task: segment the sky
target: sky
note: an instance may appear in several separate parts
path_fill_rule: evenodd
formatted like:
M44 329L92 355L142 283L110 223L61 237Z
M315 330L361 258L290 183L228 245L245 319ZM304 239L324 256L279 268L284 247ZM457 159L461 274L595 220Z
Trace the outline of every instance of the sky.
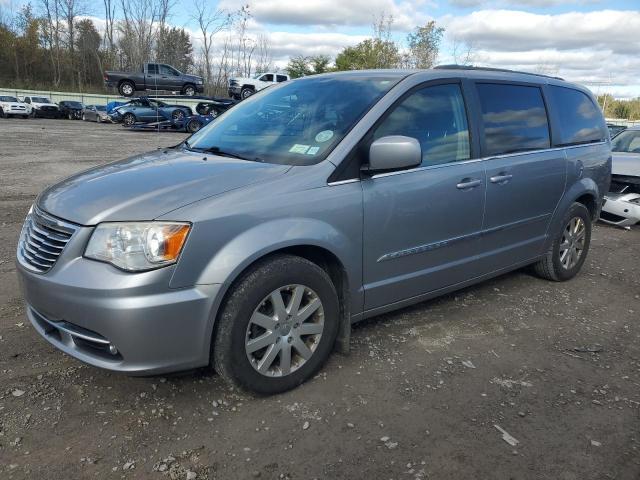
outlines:
M640 0L411 0L210 0L212 6L233 11L248 3L252 14L251 33L266 33L270 39L275 65L285 67L290 56L324 54L334 57L345 46L354 45L371 35L373 18L383 13L394 16L393 37L401 43L411 30L432 20L446 29L438 61L442 64L455 63L454 50L459 54L471 46L473 65L515 69L549 74L587 85L596 93L610 93L619 98L640 98ZM199 44L196 25L193 19L193 0L175 0L177 4L170 22L193 32L196 50ZM102 1L86 0L96 11L87 12L100 18ZM21 0L0 0L0 4L10 2L17 3Z

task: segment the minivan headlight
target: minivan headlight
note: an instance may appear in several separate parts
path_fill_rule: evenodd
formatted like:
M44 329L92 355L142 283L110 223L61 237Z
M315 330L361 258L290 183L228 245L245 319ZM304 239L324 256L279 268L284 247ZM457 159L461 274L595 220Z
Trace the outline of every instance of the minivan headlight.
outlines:
M110 222L100 224L96 227L86 247L84 257L110 263L117 267L127 271L144 271L175 263L179 256L191 227L189 223L173 222L121 222L115 223Z

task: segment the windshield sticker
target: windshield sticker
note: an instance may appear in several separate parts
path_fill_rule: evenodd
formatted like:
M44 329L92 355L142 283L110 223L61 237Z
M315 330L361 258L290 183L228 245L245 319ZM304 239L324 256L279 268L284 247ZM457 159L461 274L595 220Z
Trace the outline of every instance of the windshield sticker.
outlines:
M332 130L325 130L320 132L316 135L315 140L316 142L321 143L325 142L331 139L334 135Z
M295 144L290 148L289 152L293 153L306 154L309 149L309 145Z
M319 151L320 147L316 146L309 148L307 152L308 155L315 155Z

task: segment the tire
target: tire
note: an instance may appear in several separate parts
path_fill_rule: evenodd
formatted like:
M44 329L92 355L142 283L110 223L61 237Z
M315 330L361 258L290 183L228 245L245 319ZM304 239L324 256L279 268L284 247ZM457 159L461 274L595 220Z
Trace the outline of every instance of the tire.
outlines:
M185 112L179 109L177 109L172 112L171 117L174 122L184 120L186 116Z
M134 114L130 112L128 112L124 114L122 122L124 126L130 127L131 126L136 123L136 118Z
M73 114L72 112L68 112L67 114L67 118L70 120L71 120L75 119L73 118Z
M212 357L215 370L226 380L242 390L263 395L279 393L292 389L311 377L323 366L333 348L338 331L339 317L338 298L334 286L326 272L314 263L300 257L288 255L277 255L259 262L243 275L230 289L217 320L216 331L212 344ZM298 323L295 315L287 315L294 307L296 293L302 299L298 311L304 313L304 308L315 305L310 316ZM271 299L277 297L282 300L280 317L276 312L275 304ZM266 346L257 349L251 342L257 339ZM268 329L256 323L254 319L272 328ZM287 364L285 351L291 352Z
M22 115L21 118L24 119L28 119L29 117L29 115Z
M583 205L579 203L573 203L563 219L561 229L543 258L533 265L534 272L542 278L557 282L570 280L577 275L584 263L589 250L592 228L592 222L589 210ZM574 232L574 227L578 227L578 233ZM563 248L566 244L567 249Z
M0 108L0 118L7 118L7 116L4 112L2 108Z
M129 81L124 81L119 84L118 90L121 95L125 97L132 97L135 92L135 87L133 83Z
M187 132L190 133L194 133L198 131L202 128L200 121L196 119L192 119L187 123L186 128Z
M83 121L87 121L86 118L85 114L83 113L81 118Z
M194 85L188 84L184 86L182 90L183 95L190 96L194 96L196 92Z
M254 89L250 87L243 87L240 94L241 99L243 100L249 97L255 93Z

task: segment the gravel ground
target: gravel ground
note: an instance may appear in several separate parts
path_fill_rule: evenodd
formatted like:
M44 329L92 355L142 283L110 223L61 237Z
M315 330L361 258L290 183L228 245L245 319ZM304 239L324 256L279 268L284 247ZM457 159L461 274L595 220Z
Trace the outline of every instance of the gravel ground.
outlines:
M54 349L37 335L26 320L13 264L16 241L24 217L36 194L47 185L81 169L181 141L183 134L126 132L119 126L48 120L0 120L0 394L0 479L134 478L139 479L347 478L390 479L544 478L551 479L640 479L640 227L624 230L597 225L583 273L569 283L549 283L520 271L450 295L365 322L354 329L350 356L334 355L316 378L290 393L268 398L253 398L233 391L208 369L165 377L131 378L86 366Z

